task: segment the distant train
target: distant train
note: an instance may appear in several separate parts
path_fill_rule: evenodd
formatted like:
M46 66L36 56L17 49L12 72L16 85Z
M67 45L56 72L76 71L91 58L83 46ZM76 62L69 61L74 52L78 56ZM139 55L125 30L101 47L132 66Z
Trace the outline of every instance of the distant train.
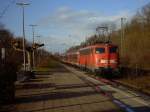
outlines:
M67 52L63 57L63 62L73 65L77 66L83 69L87 69L97 73L102 73L109 72L114 73L118 73L119 59L118 47L117 46L110 43L101 43L99 44L87 46L76 51L72 52Z

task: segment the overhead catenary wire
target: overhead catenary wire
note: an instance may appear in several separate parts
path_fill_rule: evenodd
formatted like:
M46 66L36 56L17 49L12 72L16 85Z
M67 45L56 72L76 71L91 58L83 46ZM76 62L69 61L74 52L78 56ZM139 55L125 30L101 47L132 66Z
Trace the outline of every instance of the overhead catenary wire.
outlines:
M0 14L0 19L5 15L12 3L13 4L14 4L16 0L10 0L10 1L6 7L4 8Z

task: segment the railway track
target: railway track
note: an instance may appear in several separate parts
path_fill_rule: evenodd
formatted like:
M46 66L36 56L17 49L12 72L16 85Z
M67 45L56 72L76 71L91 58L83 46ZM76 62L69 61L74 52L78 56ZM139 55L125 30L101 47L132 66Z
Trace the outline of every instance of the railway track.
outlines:
M150 94L142 91L141 90L136 88L132 86L127 85L118 81L104 78L98 77L93 76L92 78L93 78L102 82L110 85L116 88L118 88L129 93L134 95L137 94L143 98L143 99L148 100L150 101ZM92 76L88 75L89 76L91 77Z
M138 89L133 86L128 85L120 82L116 80L104 78L96 76L94 75L96 74L90 73L87 72L87 75L90 77L100 81L104 83L112 86L123 90L127 91L132 94L136 94L135 93L140 95L140 96L144 98L142 99L149 99L150 102L150 94L147 92L145 92L140 89Z
M118 106L123 110L121 111L125 110L127 112L136 112L131 109L126 105L118 100L114 98L110 92L103 91L101 88L91 81L82 76L80 76L76 74L74 75L76 75L83 81L90 86L97 92L101 94L106 97L107 97Z
M74 70L71 68L67 66L65 67L68 69L82 80L87 84L93 88L97 92L109 98L112 102L118 106L123 110L127 112L149 112L150 110L150 97L147 95L138 93L135 91L131 90L131 88L128 88L112 80L107 80L109 79L102 78L91 76L89 78L89 74L88 76L84 73L80 71ZM133 107L136 105L141 105L141 107L145 107L145 109L141 111L136 111L138 110ZM98 82L103 83L101 86L96 86L98 85L94 83L100 83ZM111 90L117 92L114 94L110 92L111 91L105 91L107 90ZM117 97L115 94L119 94L117 95L121 97ZM129 101L126 101L127 100ZM130 103L131 102L133 103Z

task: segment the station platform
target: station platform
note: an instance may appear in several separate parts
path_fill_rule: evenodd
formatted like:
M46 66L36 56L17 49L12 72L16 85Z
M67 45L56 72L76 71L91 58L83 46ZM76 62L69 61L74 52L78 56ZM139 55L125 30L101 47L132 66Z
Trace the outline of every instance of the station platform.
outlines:
M61 67L56 69L50 69L47 71L39 71L36 73L36 77L35 79L31 79L22 83L20 83L16 84L16 103L12 105L10 105L9 110L11 112L122 112L119 107L114 104L109 98L102 95L97 91L96 90L93 85L92 85L85 80L84 81L84 77L80 76L80 74L73 74L75 73L71 71L73 70L69 70L64 66ZM100 85L103 83L98 83L94 85L96 86Z

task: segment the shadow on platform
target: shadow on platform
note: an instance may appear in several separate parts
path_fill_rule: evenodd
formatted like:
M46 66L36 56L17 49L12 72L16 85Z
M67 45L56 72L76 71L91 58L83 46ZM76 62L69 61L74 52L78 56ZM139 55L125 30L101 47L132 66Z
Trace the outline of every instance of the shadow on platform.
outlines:
M65 91L63 92L54 92L48 93L50 92L46 93L39 94L32 96L33 95L29 95L25 97L20 97L16 98L16 103L20 103L18 104L23 103L35 102L40 101L50 100L63 99L77 97L86 96L95 94L99 94L94 91L90 91L76 92L66 91L68 92Z
M51 83L42 83L44 84L39 83L35 84L37 83L33 84L28 83L21 85L17 85L16 88L17 90L24 89L42 89L46 88L55 87L55 84Z

